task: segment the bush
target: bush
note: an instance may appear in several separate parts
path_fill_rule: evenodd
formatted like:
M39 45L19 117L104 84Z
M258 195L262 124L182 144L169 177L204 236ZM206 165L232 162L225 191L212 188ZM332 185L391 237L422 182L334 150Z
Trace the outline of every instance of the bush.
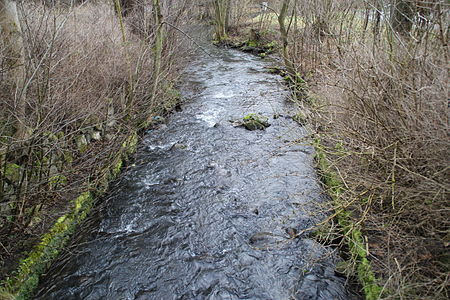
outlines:
M316 125L331 157L333 167L338 170L347 189L342 206L349 210L355 223L362 224L368 240L369 258L385 290L384 298L425 299L445 299L448 295L448 218L450 186L450 173L448 167L450 154L448 97L447 84L448 80L446 34L441 35L440 30L447 31L443 16L449 11L446 6L446 13L438 14L436 5L429 8L434 16L425 27L415 23L408 36L393 31L388 22L376 25L376 11L371 10L377 3L367 7L348 1L339 3L345 7L346 14L337 9L338 4L328 7L328 18L321 20L327 24L327 33L319 39L313 39L314 35L305 35L306 32L314 32L313 24L303 32L303 39L312 39L310 43L303 43L295 57L304 57L319 49L315 56L319 59L297 67L305 72L311 71L301 66L315 66L315 86L313 90L322 100L321 111L315 111ZM366 25L361 10L365 8L370 20Z

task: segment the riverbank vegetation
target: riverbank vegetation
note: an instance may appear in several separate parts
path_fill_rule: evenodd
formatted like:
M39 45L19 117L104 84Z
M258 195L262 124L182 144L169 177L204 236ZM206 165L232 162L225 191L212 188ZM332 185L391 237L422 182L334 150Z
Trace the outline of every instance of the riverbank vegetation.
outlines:
M309 116L310 126L318 143L325 181L334 199L332 209L338 216L345 213L346 224L332 222L326 225L336 235L336 230L345 236L341 239L332 239L364 247L349 252L348 274L357 274L362 282L368 277L360 273L370 264L380 288L366 291L366 297L372 299L449 299L449 214L450 174L448 169L450 153L448 85L448 62L449 6L447 1L372 0L359 1L303 0L266 1L265 5L255 1L236 1L216 0L229 3L222 6L230 20L217 23L216 38L224 44L252 43L256 45L276 41L285 69L284 73L295 91L293 95L303 113ZM212 18L225 15L216 8L211 14ZM222 23L228 24L227 30L223 30Z
M358 277L368 299L447 299L449 282L449 170L450 144L449 135L448 66L449 4L442 0L318 0L280 0L142 1L138 0L32 1L0 0L0 259L1 279L17 276L11 273L28 252L34 257L41 253L43 242L62 244L48 235L62 227L74 230L67 220L79 219L72 213L81 211L79 197L101 190L106 178L118 173L123 162L117 155L126 149L135 132L150 126L157 116L169 111L179 99L174 86L188 55L181 49L189 49L184 27L197 17L215 25L215 43L237 47L264 57L277 50L283 70L274 70L282 74L292 89L292 98L299 105L301 123L308 119L318 152L318 160L326 187L333 199L331 207L326 207L334 218L316 230L335 237L326 241L339 242L348 255L346 270L349 275ZM35 264L28 259L21 264L23 270Z
M0 267L1 279L16 276L12 272L23 257L35 247L34 254L43 246L35 246L54 224L65 223L61 216L78 219L74 212L82 211L77 201L70 201L85 193L97 193L105 182L105 170L114 175L120 167L117 154L121 153L134 133L151 125L155 116L169 112L180 98L174 86L188 56L189 42L180 33L189 18L187 12L193 5L188 1L173 1L171 3L136 1L18 1L0 0L1 23L0 58Z

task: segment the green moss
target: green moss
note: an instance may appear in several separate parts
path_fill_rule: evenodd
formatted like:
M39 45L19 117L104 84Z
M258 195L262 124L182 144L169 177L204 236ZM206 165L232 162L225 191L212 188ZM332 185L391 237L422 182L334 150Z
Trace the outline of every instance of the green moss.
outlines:
M21 166L11 163L6 163L5 169L0 171L4 171L4 176L13 182L19 182L21 178Z
M262 46L262 49L264 49L265 54L270 54L274 52L276 47L277 47L277 45L276 41L272 41L268 43L267 43Z
M57 187L66 185L68 180L66 176L62 175L56 175L49 178L49 186L52 190L53 189Z
M119 158L115 164L114 165L111 173L114 178L117 177L120 172L122 168L123 163L122 159Z
M267 72L271 74L279 74L283 71L278 67L269 67L271 68L266 68Z
M36 166L39 167L47 168L50 167L50 160L48 156L44 156L40 159L37 159L36 162Z
M64 151L63 153L64 161L69 164L71 165L72 164L74 159L72 153L68 151Z
M84 193L83 193L73 201L73 202L75 206L75 213L78 213L85 209L87 205L89 205L92 199L92 196L90 192L86 192ZM60 224L61 223L65 220L62 220L64 219L58 220Z
M91 191L86 191L73 200L73 209L67 214L61 217L55 222L50 231L42 236L40 243L36 245L26 258L21 261L17 270L11 276L1 283L0 294L0 299L8 299L25 300L31 298L35 289L38 285L40 276L49 268L51 264L58 256L60 252L65 246L76 229L86 218L90 212L94 204L94 195ZM138 135L134 132L124 141L120 152L116 159L114 164L104 169L101 173L105 174L99 184L104 185L106 181L111 180L120 173L123 162L123 158L135 151L138 141ZM20 170L20 166L16 165L9 165L8 170ZM59 184L63 178L60 175L53 178Z
M250 120L258 116L256 115L258 114L250 113L243 117L243 120L246 121Z
M61 132L57 132L56 135L57 138L60 139L64 138L65 135L64 132L60 131Z
M56 135L51 132L48 132L44 133L44 136L47 137L48 140L54 142L58 141L58 137Z
M324 150L318 138L313 142L316 150L316 158L318 166L322 173L322 179L328 188L329 189L329 193L333 200L337 209L337 220L347 245L348 245L350 253L356 262L357 268L357 276L359 281L362 286L366 300L374 300L379 299L383 289L377 282L375 275L372 270L370 262L367 258L367 250L363 236L359 225L355 225L352 219L350 211L341 208L340 202L340 198L344 190L344 186L338 176L330 167Z
M90 192L85 192L78 197L73 201L75 205L75 209L68 214L59 218L48 233L43 236L40 243L29 253L28 257L21 261L18 269L15 274L4 283L4 291L10 294L14 295L15 299L27 299L31 297L33 291L38 285L40 276L50 265L54 259L58 256L60 251L67 242L74 231L77 225L81 223L87 216L93 204L93 198Z
M296 73L295 78L295 82L300 85L306 85L306 82L299 73Z
M126 155L129 155L135 152L139 140L138 135L136 132L133 132L125 141L122 145L123 150L124 150Z
M272 41L264 45L265 48L275 48L277 46L277 42L276 41Z
M359 282L363 282L363 289L366 299L367 300L375 300L379 299L383 289L379 284L378 286L376 278L372 271L370 263L367 258L361 258L359 262L358 268L357 273L358 271L358 276Z
M0 299L3 300L15 300L15 299L14 295L13 295L2 289L0 289Z
M248 41L247 44L248 47L258 47L258 42L254 41Z
M247 129L250 130L263 130L271 125L268 122L268 118L266 117L260 116L259 114L251 113L244 116L242 125Z
M137 132L133 132L122 144L121 148L120 153L116 158L111 171L110 176L110 180L111 180L119 175L123 166L123 159L127 159L130 155L136 151L136 148L139 140Z
M341 142L337 143L336 143L335 147L336 153L335 151L335 155L343 156L347 155L348 151L345 148L343 143Z
M168 99L165 101L164 105L164 109L166 113L170 112L174 109L177 104L181 102L182 98L182 96L179 90L172 87L168 87L166 91L166 95Z
M84 153L88 148L88 143L86 137L84 135L80 135L75 137L75 141L78 149L80 153Z

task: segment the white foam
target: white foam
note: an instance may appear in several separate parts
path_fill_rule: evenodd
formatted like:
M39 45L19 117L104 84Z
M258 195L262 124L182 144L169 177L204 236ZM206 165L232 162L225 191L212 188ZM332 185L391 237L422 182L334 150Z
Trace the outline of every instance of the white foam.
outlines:
M213 98L220 99L224 99L233 97L235 95L232 93L228 93L220 92L218 93L214 95L213 94Z
M196 118L205 122L206 122L208 127L213 127L218 123L219 119L219 112L217 111L206 111L206 112L199 114L198 114L195 116Z

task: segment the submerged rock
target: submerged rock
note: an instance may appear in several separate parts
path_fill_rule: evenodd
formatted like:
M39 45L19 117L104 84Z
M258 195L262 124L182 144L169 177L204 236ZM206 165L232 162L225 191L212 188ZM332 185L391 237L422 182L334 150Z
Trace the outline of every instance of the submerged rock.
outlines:
M270 232L259 232L251 236L249 240L249 244L253 247L258 248L266 248L275 247L279 245L284 241L286 240L284 237L276 235Z
M176 143L171 147L171 151L173 149L179 149L183 150L187 149L188 146L184 144L180 143Z
M305 272L299 282L299 288L295 296L295 300L327 300L331 299L336 300L361 300L361 298L346 288L346 278L336 274L335 268L335 264L332 259L324 259L324 255L322 258L319 258L309 271Z

